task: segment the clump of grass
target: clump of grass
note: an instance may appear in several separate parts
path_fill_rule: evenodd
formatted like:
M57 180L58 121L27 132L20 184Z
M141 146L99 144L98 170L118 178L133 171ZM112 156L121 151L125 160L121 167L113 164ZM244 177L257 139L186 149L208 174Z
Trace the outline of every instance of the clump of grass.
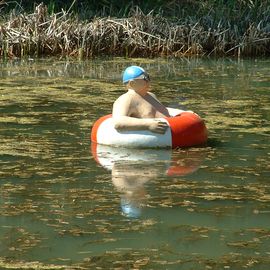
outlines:
M246 9L239 15L242 19L238 24L232 20L226 20L216 14L215 10L211 10L204 16L196 17L185 16L172 20L152 12L145 14L137 7L125 18L114 18L110 17L94 18L90 21L82 21L68 11L63 10L57 13L50 13L45 5L41 4L35 7L34 13L30 14L10 12L10 15L0 27L0 55L4 58L11 57L35 56L54 55L84 57L88 58L101 55L136 57L174 56L176 57L190 55L250 55L266 55L270 53L270 7L266 10L261 11L261 20L257 21L251 20L254 16L254 10L246 14ZM227 10L222 6L221 14L226 14Z

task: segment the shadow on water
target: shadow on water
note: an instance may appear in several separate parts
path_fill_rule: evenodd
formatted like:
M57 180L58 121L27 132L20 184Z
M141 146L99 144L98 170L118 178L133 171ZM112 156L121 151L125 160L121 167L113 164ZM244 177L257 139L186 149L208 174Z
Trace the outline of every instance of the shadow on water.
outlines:
M222 141L222 140L215 138L208 138L207 143L207 147L216 148L221 148L226 147L227 143Z

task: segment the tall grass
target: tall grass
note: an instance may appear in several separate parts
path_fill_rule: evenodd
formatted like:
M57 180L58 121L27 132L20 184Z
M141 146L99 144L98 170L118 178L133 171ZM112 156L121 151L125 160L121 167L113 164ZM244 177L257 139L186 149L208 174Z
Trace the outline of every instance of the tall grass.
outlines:
M2 17L3 22L0 26L0 56L5 57L21 57L27 55L35 56L48 55L75 56L80 58L101 55L106 55L151 57L165 55L170 55L175 57L195 54L200 55L270 55L270 9L269 0L251 0L247 1L241 0L214 0L202 1L192 0L167 2L162 6L163 1L155 1L160 4L158 14L153 10L147 13L137 7L133 7L134 1L127 6L122 6L123 10L114 11L111 1L100 1L108 4L100 11L101 17L93 16L87 20L81 20L90 12L84 7L84 14L75 13L73 9L78 9L78 1L73 0L68 8L57 12L58 7L54 1L50 0L49 5L39 4L33 13L27 13L13 9L7 17ZM121 18L110 16L116 13L128 14ZM145 3L143 10L148 9ZM180 8L185 4L185 9Z
M81 17L87 16L88 19L94 16L113 16L126 17L131 9L137 6L145 13L152 11L166 17L173 17L177 18L180 16L205 16L210 10L215 10L216 15L220 17L220 15L231 18L240 13L239 11L253 12L255 14L263 8L269 7L270 1L268 0L169 0L149 0L145 1L137 0L74 0L30 0L24 1L0 0L0 6L3 12L7 12L14 9L21 11L31 12L33 8L41 3L41 2L48 7L49 13L56 12L60 12L62 9L67 10L72 6L72 10Z

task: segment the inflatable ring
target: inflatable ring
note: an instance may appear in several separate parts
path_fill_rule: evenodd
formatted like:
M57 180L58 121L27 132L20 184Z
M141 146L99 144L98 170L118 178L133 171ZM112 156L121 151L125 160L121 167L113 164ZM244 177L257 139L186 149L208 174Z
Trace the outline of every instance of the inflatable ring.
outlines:
M178 115L173 117L161 118L167 122L170 128L163 134L154 133L147 130L125 131L117 131L114 127L112 115L103 116L94 123L91 133L91 141L98 144L117 146L132 148L166 148L189 147L205 144L207 140L207 130L204 121L195 113L189 111L185 111Z

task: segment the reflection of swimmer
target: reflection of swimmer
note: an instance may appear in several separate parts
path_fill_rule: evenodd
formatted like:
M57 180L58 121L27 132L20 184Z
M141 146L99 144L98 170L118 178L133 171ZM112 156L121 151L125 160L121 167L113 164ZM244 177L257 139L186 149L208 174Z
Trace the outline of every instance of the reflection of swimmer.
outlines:
M125 161L121 162L115 162L112 168L112 182L117 190L120 194L121 200L121 206L123 214L129 217L135 218L141 216L141 210L146 203L147 197L147 193L145 189L145 184L152 179L157 176L164 171L164 166L160 165L155 167L154 163L143 161Z
M121 198L121 207L123 214L129 217L137 218L141 215L142 209L146 203L147 197L147 193L145 189L145 184L152 179L164 175L172 176L179 175L183 176L192 173L198 169L204 157L201 152L195 149L174 151L167 149L138 149L116 148L102 145L92 144L92 154L97 162L107 169L111 171L112 175L112 182L119 193Z
M137 218L141 216L142 210L142 205L137 203L139 202L133 199L135 198L129 198L126 196L121 196L121 205L122 213L126 216L132 218Z
M135 218L141 216L141 209L144 207L146 199L146 192L144 184L151 179L151 174L147 172L144 162L128 162L124 161L123 163L118 162L114 163L112 170L112 182L117 190L120 194L121 200L121 208L124 215Z
M91 146L91 151L93 156L97 162L97 163L101 165L108 170L112 170L112 168L115 163L132 162L150 162L156 163L159 161L165 163L169 163L171 159L171 155L172 151L171 149L134 149L126 148L114 147L92 143Z
M177 176L175 175L182 176L187 175L193 173L198 170L198 169L202 163L205 157L205 152L201 151L202 150L198 148L194 148L192 149L188 149L175 151L172 153L171 162L169 167L167 171L167 175L170 176Z

